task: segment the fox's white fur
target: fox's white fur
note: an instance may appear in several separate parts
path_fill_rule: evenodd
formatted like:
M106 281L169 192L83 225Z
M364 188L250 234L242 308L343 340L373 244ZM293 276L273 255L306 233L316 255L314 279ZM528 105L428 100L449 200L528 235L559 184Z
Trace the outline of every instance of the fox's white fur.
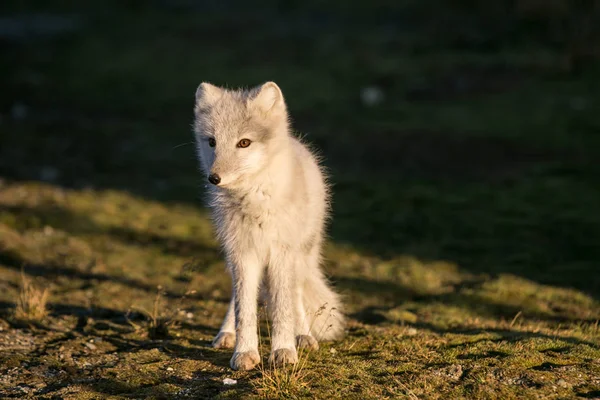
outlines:
M209 185L208 195L218 238L224 250L228 269L232 276L233 293L229 308L219 333L212 342L215 348L236 347L230 364L233 369L251 370L259 361L257 326L257 307L260 288L265 298L272 323L272 345L270 361L278 365L297 362L297 347L318 348L317 341L336 339L343 334L344 324L339 297L329 286L320 268L324 228L328 210L328 190L322 172L314 155L290 133L287 109L281 90L275 83L269 82L251 90L227 90L204 82L197 88L194 127L201 168L208 178L212 175L220 178L219 185ZM250 145L246 147L240 145L241 139L249 139Z

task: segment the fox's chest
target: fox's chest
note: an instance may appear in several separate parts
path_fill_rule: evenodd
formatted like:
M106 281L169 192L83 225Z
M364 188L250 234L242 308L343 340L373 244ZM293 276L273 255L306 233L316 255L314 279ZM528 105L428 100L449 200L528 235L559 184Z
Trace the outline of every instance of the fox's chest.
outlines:
M222 213L222 220L226 229L231 232L235 232L236 235L249 236L265 236L282 229L282 224L285 224L286 216L281 210L271 205L269 201L265 201L261 204L239 204L236 206L230 207Z
M297 230L298 222L294 210L282 204L277 204L267 195L259 194L250 198L243 198L229 204L225 207L220 207L217 213L217 221L220 240L224 243L230 243L234 241L240 244L257 248L267 247L276 243L283 244L291 243L296 240L293 227Z
M274 203L271 196L267 192L261 191L256 191L234 199L226 203L222 211L226 217L236 223L246 225L250 227L264 224L269 222L278 211L278 209Z

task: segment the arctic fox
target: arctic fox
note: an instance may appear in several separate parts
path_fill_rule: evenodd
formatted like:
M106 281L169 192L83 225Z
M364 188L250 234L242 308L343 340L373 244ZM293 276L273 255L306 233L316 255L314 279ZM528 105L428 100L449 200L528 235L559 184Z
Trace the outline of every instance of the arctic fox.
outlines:
M290 133L286 104L280 88L272 81L251 90L228 90L206 83L201 83L196 92L194 128L201 168L209 182L208 197L218 238L224 250L227 267L233 282L233 294L221 330L212 342L215 348L235 348L230 364L234 370L250 370L259 363L257 324L258 291L265 298L272 323L272 347L269 361L277 366L297 362L297 348L318 349L318 341L336 339L344 333L344 322L338 295L330 288L320 268L324 226L328 209L328 191L320 168L314 155Z

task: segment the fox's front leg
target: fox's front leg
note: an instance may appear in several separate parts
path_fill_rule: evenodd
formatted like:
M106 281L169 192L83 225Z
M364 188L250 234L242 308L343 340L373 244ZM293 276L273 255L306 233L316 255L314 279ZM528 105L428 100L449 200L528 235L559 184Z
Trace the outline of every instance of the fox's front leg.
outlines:
M236 343L234 353L230 363L231 367L236 370L249 370L255 367L260 361L258 350L257 315L258 291L261 279L263 267L256 257L252 255L245 255L232 261L232 271L234 290L233 298L235 319L236 337Z
M267 275L269 291L269 303L268 305L272 320L272 347L269 361L277 366L296 363L298 359L295 344L295 305L296 294L294 288L296 283L294 265L296 258L290 252L282 251L272 255L267 271Z
M232 295L226 315L219 332L212 342L212 346L217 349L224 348L234 348L236 340L235 327L235 290L233 290Z

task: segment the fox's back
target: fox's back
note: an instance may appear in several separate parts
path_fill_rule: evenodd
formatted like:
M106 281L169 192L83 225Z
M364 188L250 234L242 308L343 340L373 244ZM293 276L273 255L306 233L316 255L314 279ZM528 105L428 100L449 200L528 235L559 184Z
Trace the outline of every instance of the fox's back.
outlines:
M328 193L324 173L315 156L307 147L296 138L292 138L292 144L302 172L302 179L300 183L304 185L306 193L306 208L304 211L306 218L315 219L315 224L322 224L325 219L329 202Z

